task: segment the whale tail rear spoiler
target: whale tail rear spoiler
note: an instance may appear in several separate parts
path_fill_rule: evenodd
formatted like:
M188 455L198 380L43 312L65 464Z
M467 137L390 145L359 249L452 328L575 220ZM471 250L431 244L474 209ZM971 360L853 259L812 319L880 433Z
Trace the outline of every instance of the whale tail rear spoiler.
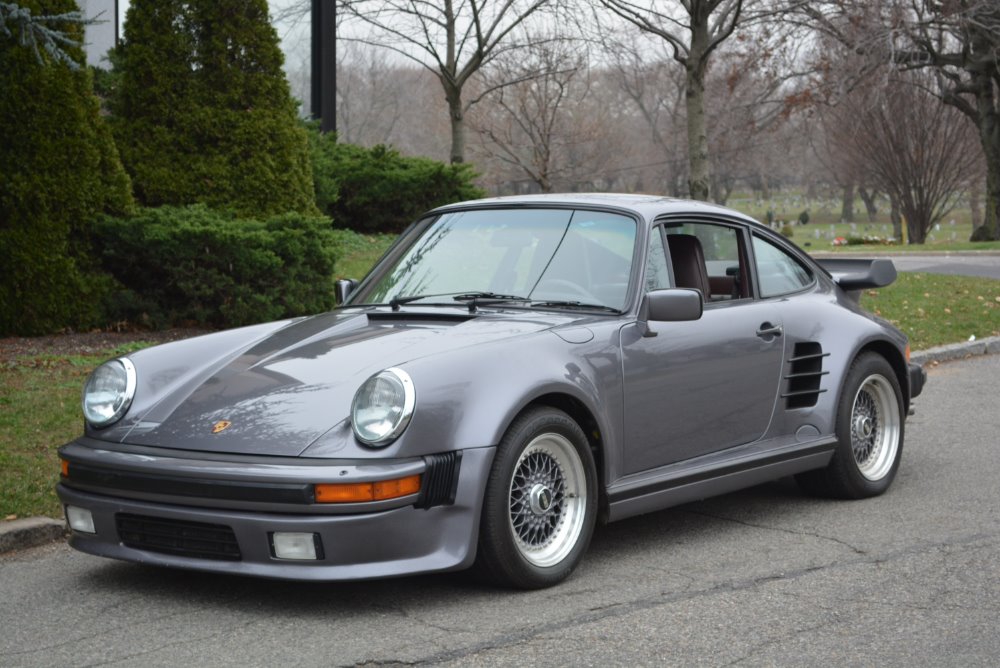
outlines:
M836 283L857 301L862 290L888 286L897 278L897 271L891 259L884 259L824 258L817 260L821 267L827 271Z

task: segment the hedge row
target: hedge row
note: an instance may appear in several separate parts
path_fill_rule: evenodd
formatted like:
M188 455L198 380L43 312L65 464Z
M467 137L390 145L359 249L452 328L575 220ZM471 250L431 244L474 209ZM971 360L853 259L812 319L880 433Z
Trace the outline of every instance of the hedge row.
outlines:
M310 134L316 203L322 212L331 217L335 226L365 233L398 233L422 213L441 205L484 196L484 192L473 184L476 174L468 164L449 165L428 158L402 156L395 150L381 145L371 148L339 143L334 133L320 134L313 125Z
M230 327L325 311L333 307L332 279L334 266L333 235L327 220L288 213L263 220L247 220L209 209L203 205L146 209L132 218L107 218L94 225L95 245L101 249L101 264L123 286L108 295L106 311L110 319L150 327L190 325Z

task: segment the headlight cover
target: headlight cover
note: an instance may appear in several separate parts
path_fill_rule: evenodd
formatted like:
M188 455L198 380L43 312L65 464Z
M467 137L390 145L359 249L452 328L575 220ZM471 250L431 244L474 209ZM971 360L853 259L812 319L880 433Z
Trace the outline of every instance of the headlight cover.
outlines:
M412 380L406 372L397 368L389 368L371 377L359 388L352 403L351 418L354 434L359 441L373 447L384 447L396 439L406 428L412 415L415 403L415 394Z
M84 416L88 423L95 428L106 427L121 419L129 409L136 389L136 373L133 365L127 358L119 358L103 364L92 373L84 386L82 403Z

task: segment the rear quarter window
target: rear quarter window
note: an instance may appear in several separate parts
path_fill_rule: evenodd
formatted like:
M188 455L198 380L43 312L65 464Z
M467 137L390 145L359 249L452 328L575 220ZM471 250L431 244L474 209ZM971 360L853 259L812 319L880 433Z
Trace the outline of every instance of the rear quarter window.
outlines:
M812 272L794 257L781 248L762 238L753 236L753 247L761 297L765 298L779 296L799 291L811 285L814 279Z

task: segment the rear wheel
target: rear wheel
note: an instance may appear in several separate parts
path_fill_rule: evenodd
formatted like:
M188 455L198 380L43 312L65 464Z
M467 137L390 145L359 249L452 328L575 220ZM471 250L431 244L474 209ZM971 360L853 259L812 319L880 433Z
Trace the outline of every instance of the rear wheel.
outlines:
M540 588L553 585L565 579L580 562L592 535L596 517L596 476L593 458L586 438L579 426L566 414L555 409L544 407L529 410L515 420L499 444L485 493L476 564L480 571L497 584L526 589Z
M881 494L889 488L899 467L904 437L904 404L898 381L892 368L884 358L874 353L864 353L856 359L849 370L839 402L836 428L838 443L832 459L825 469L800 474L796 479L805 490L822 495L853 499L865 498Z

